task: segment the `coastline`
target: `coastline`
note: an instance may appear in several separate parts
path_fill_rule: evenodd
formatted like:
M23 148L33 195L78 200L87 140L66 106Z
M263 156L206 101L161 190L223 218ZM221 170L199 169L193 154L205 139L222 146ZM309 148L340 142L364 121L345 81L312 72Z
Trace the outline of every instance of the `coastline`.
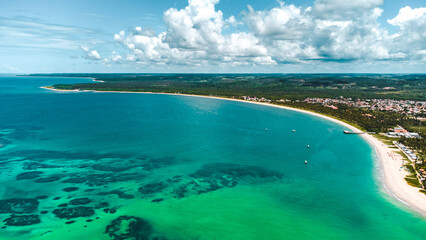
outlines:
M395 150L388 147L374 136L367 134L362 134L361 137L365 139L374 150L376 159L375 166L379 171L376 175L381 184L381 188L390 196L392 200L396 200L426 218L426 195L420 192L418 188L408 185L404 178L409 173L401 167L402 157L398 154L390 154L395 152ZM119 93L130 93L153 94L160 94L197 97L232 101L255 104L272 107L295 111L308 114L319 117L346 127L350 130L360 132L361 130L349 124L337 119L317 113L305 110L284 106L268 103L248 101L240 99L236 99L223 97L197 95L174 93L135 92L125 91L107 91L85 90L65 90L55 89L51 87L41 87L41 88L54 91L63 92L72 92Z

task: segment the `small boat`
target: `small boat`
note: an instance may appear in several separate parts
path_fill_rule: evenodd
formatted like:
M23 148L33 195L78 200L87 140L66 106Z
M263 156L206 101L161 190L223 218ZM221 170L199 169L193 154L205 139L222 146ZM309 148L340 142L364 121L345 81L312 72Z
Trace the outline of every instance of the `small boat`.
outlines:
M293 129L292 132L296 132L297 131Z
M305 165L306 164L309 162L305 161Z
M267 131L268 131L267 127L266 130Z
M310 148L310 145L307 145L307 148Z

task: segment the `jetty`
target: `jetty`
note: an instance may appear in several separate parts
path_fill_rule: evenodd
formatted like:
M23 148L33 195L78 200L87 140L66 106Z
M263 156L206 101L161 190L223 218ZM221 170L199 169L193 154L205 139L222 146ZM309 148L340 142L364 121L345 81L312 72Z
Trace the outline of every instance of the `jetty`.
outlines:
M348 130L344 130L343 133L346 134L375 134L375 132L352 132Z

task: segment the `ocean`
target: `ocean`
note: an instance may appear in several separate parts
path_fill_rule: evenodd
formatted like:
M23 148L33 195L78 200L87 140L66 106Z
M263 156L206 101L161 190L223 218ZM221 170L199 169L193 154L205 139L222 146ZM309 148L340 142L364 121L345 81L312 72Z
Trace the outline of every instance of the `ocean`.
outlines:
M426 236L426 220L401 203L386 194L381 186L378 168L373 150L360 136L343 134L344 127L321 118L298 112L253 104L216 99L157 94L74 92L56 92L39 87L60 83L89 82L91 79L1 76L0 84L0 239L194 239L399 239L416 239Z

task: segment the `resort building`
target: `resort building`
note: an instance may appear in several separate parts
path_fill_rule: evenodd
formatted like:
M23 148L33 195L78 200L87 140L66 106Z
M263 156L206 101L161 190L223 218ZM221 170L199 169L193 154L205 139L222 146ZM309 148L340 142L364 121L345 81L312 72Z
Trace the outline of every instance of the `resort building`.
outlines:
M386 135L386 136L391 137L398 137L415 138L421 138L421 136L417 133L407 131L407 130L400 126L398 126L392 129L388 129L390 130Z

